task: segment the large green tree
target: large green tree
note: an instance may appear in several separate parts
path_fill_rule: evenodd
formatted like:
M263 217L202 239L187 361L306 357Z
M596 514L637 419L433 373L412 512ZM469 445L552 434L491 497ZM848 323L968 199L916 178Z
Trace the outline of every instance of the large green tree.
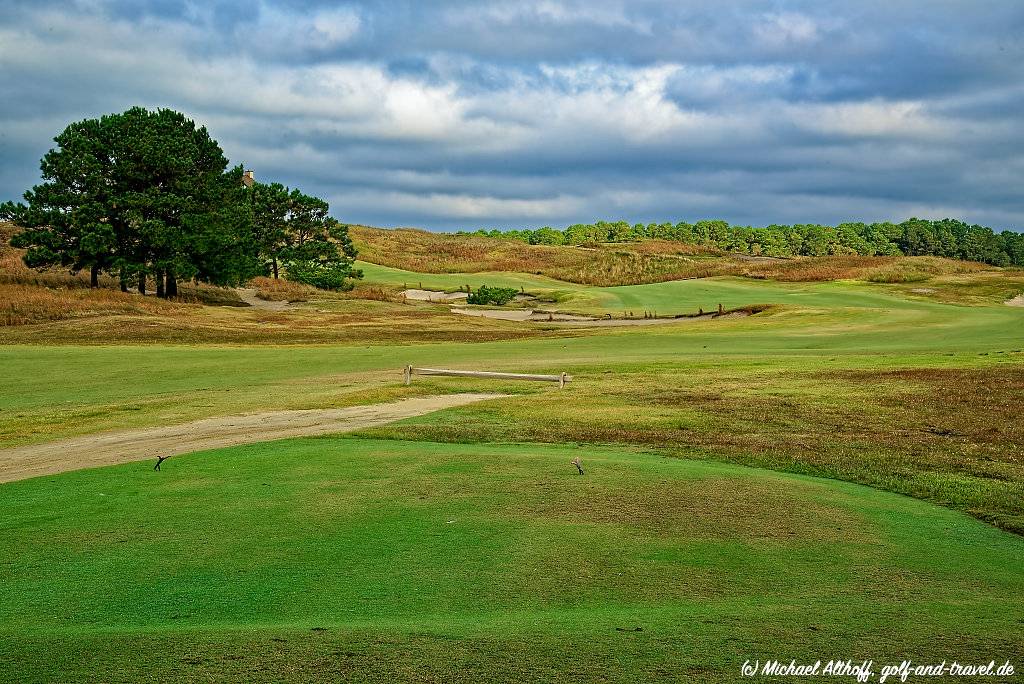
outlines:
M351 289L350 279L362 277L362 272L354 268L356 250L349 236L347 227L329 216L329 205L324 200L306 195L294 188L289 195L290 204L286 224L285 246L279 251L289 279L306 283L325 289Z
M256 274L257 264L251 229L251 214L245 198L241 167L228 170L228 162L218 144L207 131L178 112L166 108L154 112L134 107L115 119L120 135L113 152L118 165L113 181L119 192L118 211L138 241L136 253L125 257L136 266L155 275L159 294L162 283L166 283L165 296L176 296L178 280L194 278L217 284L237 284Z
M252 210L252 230L260 258L265 269L269 269L275 278L279 277L279 268L282 252L288 245L289 218L292 202L290 190L279 183L266 184L255 181L249 189L249 198Z
M0 215L24 228L11 239L12 246L26 249L25 261L30 267L43 269L55 266L67 267L73 273L88 269L92 286L97 287L99 274L114 267L117 257L118 224L114 202L116 192L110 181L114 171L114 162L109 153L114 140L109 120L105 117L70 124L55 140L58 147L48 152L40 162L43 182L24 194L25 203L6 203L0 206Z
M118 273L123 290L132 276L144 291L146 275L155 277L158 295L176 296L178 280L192 278L218 284L235 284L252 276L258 267L256 246L253 239L251 213L241 181L241 168L231 169L219 145L207 131L180 113L166 109L151 111L136 106L126 112L74 123L54 139L58 146L45 155L41 164L43 182L24 194L25 203L5 203L0 212L24 229L11 243L27 249L25 262L32 267L66 266L73 272L88 268L94 287L101 272Z

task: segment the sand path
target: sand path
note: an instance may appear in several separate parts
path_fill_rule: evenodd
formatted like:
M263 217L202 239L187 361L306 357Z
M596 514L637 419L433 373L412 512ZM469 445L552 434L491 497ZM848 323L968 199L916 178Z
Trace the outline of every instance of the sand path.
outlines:
M186 453L202 450L285 438L347 432L383 424L440 410L504 396L500 394L463 393L412 398L389 403L333 409L290 410L217 417L177 425L101 433L50 442L0 450L0 483L75 470Z

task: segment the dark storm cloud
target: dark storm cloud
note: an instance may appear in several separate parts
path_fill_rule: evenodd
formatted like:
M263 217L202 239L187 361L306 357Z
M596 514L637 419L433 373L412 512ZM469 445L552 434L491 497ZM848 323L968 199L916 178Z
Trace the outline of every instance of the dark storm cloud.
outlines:
M607 217L641 221L719 216L740 223L893 219L951 214L996 227L1024 227L1024 205L1018 190L1024 169L1024 43L1024 8L1015 0L984 3L778 0L723 3L590 0L359 2L274 1L217 3L82 0L0 4L0 199L14 199L37 179L38 159L67 122L139 104L179 108L210 128L232 160L256 168L259 178L277 180L328 197L338 218L355 222L452 228L558 225Z

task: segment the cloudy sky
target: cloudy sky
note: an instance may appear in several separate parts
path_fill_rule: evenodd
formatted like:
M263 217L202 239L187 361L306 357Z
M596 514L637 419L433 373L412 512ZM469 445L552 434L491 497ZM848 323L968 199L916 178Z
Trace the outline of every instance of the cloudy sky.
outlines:
M233 162L255 169L258 179L278 181L327 198L342 221L441 229L562 225L603 219L638 221L724 218L734 223L823 222L953 216L998 228L1024 229L1024 5L1020 0L777 0L773 1L533 0L522 1L402 0L332 3L298 0L183 1L81 0L74 2L0 0L0 200L15 199L38 179L38 160L68 122L139 105L179 109L208 127Z

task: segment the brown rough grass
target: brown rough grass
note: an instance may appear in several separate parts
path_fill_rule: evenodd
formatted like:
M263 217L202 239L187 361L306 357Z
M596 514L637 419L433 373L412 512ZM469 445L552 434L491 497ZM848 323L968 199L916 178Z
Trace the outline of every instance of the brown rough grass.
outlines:
M525 244L518 240L472 236L443 234L411 229L385 230L354 225L349 231L363 260L385 266L423 273L463 273L489 271L521 272L547 276L568 282L600 286L629 285L734 273L737 265L732 259L720 257L716 251L692 245L662 241L628 244L563 247Z
M185 313L197 306L179 302L171 302L105 288L94 289L66 287L52 288L27 285L0 283L0 325L15 326L52 321L117 314L151 314L168 315Z
M312 295L318 292L314 287L280 278L262 277L256 277L249 282L250 287L256 288L258 298L269 301L280 301L301 302L308 301Z
M861 280L884 283L919 282L936 276L963 273L973 273L993 269L993 267L978 263L960 261L936 257L899 257L843 255L843 256L807 257L749 264L738 273L746 277L784 281L804 281Z
M652 240L633 243L591 244L574 247L531 245L511 239L433 233L410 229L385 230L366 227L352 227L350 231L364 261L424 273L451 273L493 271L521 272L547 276L569 282L599 286L629 285L726 275L797 282L844 280L860 280L883 283L914 283L940 276L998 270L984 264L933 257L870 257L853 255L764 260L753 260L707 247L664 240Z

